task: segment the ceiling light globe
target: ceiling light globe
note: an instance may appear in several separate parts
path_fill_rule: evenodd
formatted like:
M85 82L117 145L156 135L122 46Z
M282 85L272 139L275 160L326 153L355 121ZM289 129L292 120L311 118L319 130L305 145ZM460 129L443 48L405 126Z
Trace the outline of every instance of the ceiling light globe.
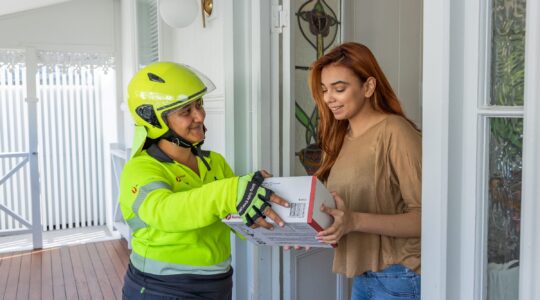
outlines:
M160 14L165 23L174 28L182 28L187 26L191 24L195 19L198 14L198 1L194 0L159 0L159 8Z

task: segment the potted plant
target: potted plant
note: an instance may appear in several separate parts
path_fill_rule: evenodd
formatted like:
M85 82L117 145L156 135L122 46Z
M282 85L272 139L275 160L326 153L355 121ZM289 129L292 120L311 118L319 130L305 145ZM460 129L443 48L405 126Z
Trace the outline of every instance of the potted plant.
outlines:
M314 108L310 116L306 113L298 103L295 103L295 115L296 119L305 129L305 139L306 147L297 152L296 154L308 175L313 175L320 165L322 156L322 151L319 147L317 137L317 130L319 117L318 116L318 112L316 108Z

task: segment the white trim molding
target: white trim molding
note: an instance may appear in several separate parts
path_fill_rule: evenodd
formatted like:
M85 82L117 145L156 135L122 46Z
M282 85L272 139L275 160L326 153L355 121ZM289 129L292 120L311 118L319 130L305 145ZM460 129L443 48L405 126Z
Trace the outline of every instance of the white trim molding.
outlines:
M450 0L424 1L423 24L423 85L422 89L423 113L423 183L422 187L423 211L422 218L422 299L446 299L447 217L448 195L448 155L449 83L450 58L449 53L450 29Z
M484 52L480 48L480 5L480 1L472 1L464 0L451 2L450 46L449 108L448 171L447 227L446 288L445 299L474 299L475 286L482 283L477 278L476 268L482 268L481 264L477 266L475 256L479 234L477 229L477 217L481 207L477 190L478 166L481 153L477 152L478 139L481 134L477 129L479 125L477 113L481 82L480 67Z
M295 98L294 69L295 64L294 57L295 49L294 34L290 25L284 27L282 35L282 76L283 120L283 128L294 129L295 119ZM282 133L283 146L282 147L282 176L290 176L294 173L295 146L295 130L284 130ZM291 0L284 0L282 3L286 18L286 24L294 24L296 18L292 12L292 5ZM284 281L284 289L287 290L288 283Z
M19 65L24 65L25 63L25 53L24 49L6 49L0 48L0 67L4 66L2 65L7 65L9 69L13 69L14 66Z
M540 195L540 154L540 104L538 100L540 96L540 58L538 54L540 50L540 1L527 1L525 69L525 89L523 162L522 185L522 202L521 239L519 296L519 300L532 299L537 299L540 294L540 260L537 255L540 251L540 217L540 203L539 199Z
M225 97L222 93L218 95L208 95L204 97L204 107L206 112L209 113L214 113L225 114Z

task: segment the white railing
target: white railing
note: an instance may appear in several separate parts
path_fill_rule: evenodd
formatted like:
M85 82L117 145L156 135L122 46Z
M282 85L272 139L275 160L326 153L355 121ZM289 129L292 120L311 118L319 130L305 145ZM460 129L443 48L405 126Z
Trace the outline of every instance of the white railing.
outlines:
M65 73L58 67L41 67L38 72L38 123L41 130L39 134L39 144L42 200L42 222L44 230L105 225L103 153L101 110L101 87L95 70L68 68Z
M19 232L26 229L25 224L18 219L22 218L28 221L31 217L31 197L28 162L28 117L25 99L26 95L25 76L26 70L24 66L19 64L0 66L0 155L0 178L0 207L0 230L11 232Z
M67 228L105 225L104 150L102 119L102 92L99 78L102 71L98 69L54 66L49 65L38 68L37 80L38 116L37 122L38 132L38 149L42 220L43 231ZM28 119L25 98L25 71L24 66L9 67L5 65L0 67L0 153L27 152ZM0 203L27 220L31 217L30 174L27 166L23 166L0 186ZM0 232L23 228L25 227L0 209ZM0 179L21 161L20 157L5 157L0 159Z
M120 233L121 236L126 240L128 244L128 248L131 249L131 231L128 226L124 220L121 210L119 200L119 196L120 192L119 190L121 174L126 162L129 160L130 156L131 148L125 148L123 144L115 143L110 145L111 155L112 174L113 188L112 192L113 196L113 228Z

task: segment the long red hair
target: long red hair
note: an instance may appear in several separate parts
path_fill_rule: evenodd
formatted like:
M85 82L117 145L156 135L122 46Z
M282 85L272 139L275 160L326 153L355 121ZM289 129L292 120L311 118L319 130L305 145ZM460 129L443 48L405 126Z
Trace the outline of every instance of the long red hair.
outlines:
M310 90L317 107L319 116L318 134L318 143L323 152L322 161L321 165L315 174L321 181L326 181L341 149L348 127L348 120L336 120L328 107L324 101L321 86L321 74L324 67L331 65L335 65L347 67L359 78L362 84L370 77L374 77L376 81L376 87L374 92L369 101L375 110L386 113L399 115L403 117L412 124L415 129L416 125L405 116L403 110L397 97L383 72L369 48L362 44L349 42L340 45L334 48L326 54L322 56L312 64L309 79Z

